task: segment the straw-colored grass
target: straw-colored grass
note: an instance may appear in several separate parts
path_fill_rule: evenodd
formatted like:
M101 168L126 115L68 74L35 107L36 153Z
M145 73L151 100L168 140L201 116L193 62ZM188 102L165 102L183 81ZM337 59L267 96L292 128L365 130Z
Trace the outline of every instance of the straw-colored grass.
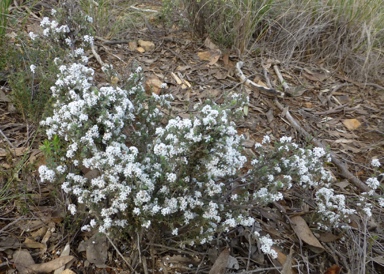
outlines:
M380 60L383 55L382 43L384 42L384 10L381 0L265 0L234 0L230 1L214 0L185 1L184 2L195 30L200 34L207 34L223 47L236 49L245 54L263 53L284 62L303 61L319 63L342 71L352 77L358 77L362 80L373 79L379 79L384 65Z

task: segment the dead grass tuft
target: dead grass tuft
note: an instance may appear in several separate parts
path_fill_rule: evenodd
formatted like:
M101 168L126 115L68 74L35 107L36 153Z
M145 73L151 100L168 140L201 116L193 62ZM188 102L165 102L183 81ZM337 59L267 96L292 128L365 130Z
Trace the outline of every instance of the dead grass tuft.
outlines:
M260 40L255 42L253 46L268 45L269 54L283 61L300 61L313 62L337 69L351 76L357 76L359 80L378 79L383 68L383 63L379 61L383 54L381 43L384 39L380 18L384 16L381 9L377 9L378 1L363 1L359 0L341 1L328 1L318 2L310 0L299 0L283 6L284 13L275 12L274 16L269 18L266 23L269 27Z
M266 55L284 62L311 62L333 68L360 80L379 79L382 75L384 64L380 60L383 56L382 44L384 40L384 10L381 6L381 0L326 0L322 1L308 0L293 0L289 1L271 0L256 1L252 0L237 0L233 1L211 0L194 1L184 1L194 30L201 35L207 34L217 43L226 48L238 49L240 53L252 54L261 52Z

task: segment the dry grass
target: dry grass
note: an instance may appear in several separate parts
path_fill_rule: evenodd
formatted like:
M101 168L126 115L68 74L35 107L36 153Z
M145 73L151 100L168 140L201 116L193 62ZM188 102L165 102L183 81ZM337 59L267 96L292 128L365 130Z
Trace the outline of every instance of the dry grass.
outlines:
M384 14L378 6L380 1L347 0L339 1L326 1L318 2L311 0L297 0L290 4L278 7L286 12L268 18L268 30L254 46L259 44L268 45L269 53L283 61L303 61L319 63L342 71L352 77L356 76L361 80L366 80L374 78L379 79L383 64L379 61L383 54L381 43L384 41L383 20Z
M352 77L356 77L360 80L380 79L384 66L380 60L383 56L382 44L384 40L384 9L380 0L292 0L288 1L280 0L266 0L262 1L250 0L236 0L232 1L212 0L202 0L200 1L184 1L194 28L199 34L208 33L221 47L236 49L243 53L252 54L262 52L270 57L276 58L284 62L291 62L298 61L313 62L342 71Z

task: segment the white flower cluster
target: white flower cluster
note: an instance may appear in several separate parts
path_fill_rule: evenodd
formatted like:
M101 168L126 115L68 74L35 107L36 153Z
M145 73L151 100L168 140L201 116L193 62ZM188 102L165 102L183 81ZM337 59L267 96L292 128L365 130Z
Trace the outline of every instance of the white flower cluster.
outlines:
M260 205L271 202L282 200L283 198L282 190L291 188L294 183L305 188L314 188L326 186L332 178L329 172L326 171L323 166L324 161L330 161L329 156L322 148L306 149L299 148L298 144L292 143L292 138L284 136L280 138L279 142L272 149L267 147L271 140L270 136L264 136L262 143L255 143L255 149L260 155L260 157L251 161L253 168L243 182L246 185L250 185L252 180L257 176L257 184L254 188L252 200L257 201Z
M345 195L339 194L334 194L334 190L327 187L323 187L316 192L316 200L318 208L318 212L323 216L323 219L329 222L330 226L324 224L319 221L318 226L321 228L329 229L333 227L338 227L345 226L344 222L348 222L349 216L356 213L356 210L348 208Z
M40 23L40 26L43 27L43 35L45 36L49 36L52 34L68 33L70 31L68 26L67 25L63 25L59 26L59 24L57 21L53 20L51 21L48 17L44 17ZM32 38L31 34L30 35Z
M171 118L166 126L162 127L160 121L162 115L158 108L145 105L137 98L145 98L144 89L140 81L128 91L110 86L98 88L94 87L94 71L86 65L85 50L78 49L71 57L79 61L66 65L60 59L55 60L60 72L55 83L51 88L54 103L53 114L42 121L41 125L45 126L48 139L58 136L66 142L66 153L59 166L51 170L44 166L40 167L42 179L53 181L56 174L65 175L65 181L61 184L64 191L77 197L76 203L84 203L97 218L97 223L100 231L106 233L113 227L125 227L133 215L143 227L148 228L154 222L176 217L180 226L189 224L194 227L198 224L197 217L204 219L207 224L202 234L195 239L200 244L211 240L219 224L223 221L225 229L241 224L249 226L253 224L254 219L243 215L227 213L226 218L232 220L225 222L223 205L218 201L226 187L221 180L226 177L235 175L247 160L238 150L243 137L238 135L233 124L228 119L229 112L206 105L202 107L201 114L193 119ZM65 165L97 171L98 176L89 178L79 172L72 172ZM168 96L154 96L149 99L152 104L169 105ZM140 130L123 134L123 128L140 128ZM77 214L75 203L68 206L70 213ZM143 146L144 135L151 131L147 144ZM44 20L43 25L48 24L49 20ZM173 233L179 230L174 226ZM95 225L82 228L87 229ZM139 151L138 147L145 149Z

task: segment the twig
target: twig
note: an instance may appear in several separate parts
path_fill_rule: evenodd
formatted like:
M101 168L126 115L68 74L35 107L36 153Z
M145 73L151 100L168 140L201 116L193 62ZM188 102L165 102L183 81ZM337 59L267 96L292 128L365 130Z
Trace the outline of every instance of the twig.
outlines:
M287 83L283 78L281 73L280 72L278 68L278 65L276 64L274 64L273 67L276 74L279 80L283 87L285 92L288 92L290 88Z
M159 244L150 244L151 246L163 248L168 249L166 250L171 250L176 251L180 253L184 253L191 256L196 256L197 254L199 255L203 255L206 253L203 253L191 250L191 251L186 250L184 249L174 248L172 247Z
M112 53L102 44L101 46L104 48L105 52L111 55L116 58L120 61L127 65L128 65L127 63L118 56Z
M15 149L15 147L9 140L0 128L0 133L10 146L14 149Z
M107 44L111 45L118 44L126 44L130 42L130 40L108 40L98 36L93 37L97 40L103 41L102 42L102 44L107 45Z
M144 12L149 12L158 13L158 11L156 10L148 9L144 9L138 8L132 5L131 7L130 5L130 8L136 10Z
M140 238L139 233L135 233L137 234L137 246L139 258L139 263L142 263L141 251L140 246Z
M4 232L7 228L11 226L15 223L20 222L18 221L22 219L22 217L20 217L18 218L5 226L0 230L0 234Z
M243 274L248 274L262 272L264 271L275 270L283 269L282 265L281 267L275 267L261 268L257 268L259 269L249 271L241 272ZM292 268L294 267L297 268L298 268L302 265L293 265Z
M356 109L360 108L361 105L359 104L353 107L347 108L348 104L343 104L343 105L336 107L332 109L327 110L327 111L318 112L314 112L313 114L318 115L326 115L336 113L342 111L344 112L356 110Z
M143 265L144 274L148 274L147 259L146 257L143 257L143 261L142 265Z
M252 88L255 88L262 91L266 92L271 95L275 96L284 97L286 93L278 91L274 89L265 87L257 84L247 78L241 70L241 66L242 67L244 63L240 61L236 63L236 75L240 78L241 82L248 86Z
M91 48L92 52L94 56L100 65L103 67L105 64L101 59L101 58L98 53L97 53L93 44L92 43Z
M109 237L107 234L106 237L114 248L118 254L123 260L127 265L133 273L137 274L139 273L135 271L135 270L129 263L121 253Z

